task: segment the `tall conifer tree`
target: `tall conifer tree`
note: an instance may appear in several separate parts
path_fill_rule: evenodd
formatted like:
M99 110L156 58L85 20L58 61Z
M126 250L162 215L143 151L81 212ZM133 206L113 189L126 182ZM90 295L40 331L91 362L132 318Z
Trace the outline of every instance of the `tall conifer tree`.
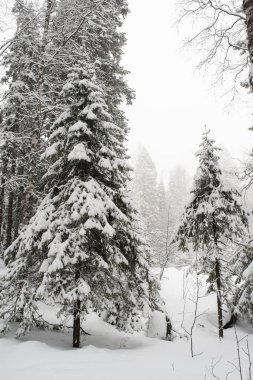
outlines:
M188 244L190 243L194 251L204 252L199 259L199 265L202 273L208 274L209 291L215 291L217 295L218 322L219 330L219 337L223 338L223 326L222 305L226 290L225 275L225 270L223 262L224 248L233 239L243 236L247 222L247 218L240 201L240 195L238 191L226 186L222 180L222 174L219 165L219 157L217 153L220 150L214 145L214 141L209 136L210 131L205 131L197 156L199 160L199 166L195 176L193 188L191 192L192 196L188 206L186 207L178 232L177 237L180 248L184 250L188 248Z
M94 310L110 317L110 321L121 329L130 330L134 328L139 315L163 307L158 292L158 284L149 269L149 251L138 231L135 211L131 204L127 189L130 176L127 153L125 147L127 128L124 114L116 108L124 94L119 89L112 94L118 99L112 108L113 100L106 85L98 74L93 56L85 43L85 30L80 29L80 34L75 36L72 49L75 45L75 56L79 57L69 69L62 92L62 112L51 127L48 147L43 156L48 162L48 170L44 177L46 194L34 216L5 253L6 273L4 279L0 313L10 320L20 317L21 322L16 336L24 335L39 319L37 300L62 305L61 314L73 316L73 347L80 347L80 326L83 319L89 311ZM110 1L105 7L114 5L115 29L119 26L125 1ZM70 46L66 46L63 57L67 56ZM92 16L91 25L99 21ZM108 58L111 49L108 45ZM119 47L118 61L121 55Z
M24 189L26 185L27 170L30 154L30 137L32 133L32 118L35 110L34 105L35 103L34 90L36 83L36 76L38 72L39 47L40 43L39 30L39 24L36 18L34 9L31 3L27 4L26 5L23 0L15 2L13 9L13 15L15 16L17 27L13 42L8 52L4 55L3 64L6 71L1 83L7 84L8 88L4 95L4 101L2 111L2 120L0 134L1 140L0 155L1 165L2 189L3 207L6 203L5 215L6 225L5 236L1 236L4 247L8 247L17 234L22 218L22 213L24 198ZM0 212L4 214L4 206Z

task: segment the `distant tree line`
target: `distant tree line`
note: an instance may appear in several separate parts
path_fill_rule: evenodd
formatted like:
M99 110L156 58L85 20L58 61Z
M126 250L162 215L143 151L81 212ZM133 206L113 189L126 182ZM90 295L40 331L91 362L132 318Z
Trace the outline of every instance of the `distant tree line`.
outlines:
M187 255L179 254L176 246L172 241L183 212L189 194L189 176L186 171L182 166L177 166L170 174L169 183L165 185L162 175L159 179L156 167L148 151L144 146L140 146L134 158L134 171L132 185L132 196L137 209L139 210L141 225L146 238L150 246L153 257L154 265L161 267L169 265L179 267L189 265L191 258Z

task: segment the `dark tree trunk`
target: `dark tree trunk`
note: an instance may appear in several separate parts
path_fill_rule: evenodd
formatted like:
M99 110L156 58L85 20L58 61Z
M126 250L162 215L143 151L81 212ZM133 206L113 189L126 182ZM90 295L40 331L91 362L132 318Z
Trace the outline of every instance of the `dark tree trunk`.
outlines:
M166 332L166 338L167 340L171 340L172 329L172 325L169 317L166 314L166 323L167 327Z
M81 320L80 316L81 308L81 302L78 298L74 303L73 320L73 348L79 348L80 346L80 338ZM77 263L76 266L75 278L76 286L80 278L80 263Z
M231 328L236 324L237 320L237 315L233 314L232 315L230 319L223 327L223 329L226 329Z
M18 235L19 231L19 228L22 221L22 204L24 201L24 191L23 187L20 187L19 190L19 194L18 192L17 198L15 210L15 214L14 229L14 239L16 239Z
M74 320L73 321L73 348L79 348L80 346L80 331L81 325L80 314L81 302L82 301L78 300L74 303L74 311L73 316Z
M41 49L41 56L40 69L37 86L36 90L39 95L39 99L37 106L35 110L35 116L33 120L33 126L31 140L31 155L29 168L28 173L28 183L26 191L26 198L24 214L24 223L27 224L33 215L34 211L35 198L36 182L36 173L37 167L39 160L39 154L41 131L44 116L42 113L42 108L41 99L43 98L44 84L44 78L46 67L45 53L47 44L50 21L51 16L55 0L47 0L46 5L46 10L44 23L43 38Z
M217 257L215 261L215 276L217 291L217 305L218 319L219 339L223 338L223 323L222 306L222 302L221 291L222 287L221 276L221 271L219 258ZM215 215L213 215L213 233L214 243L216 251L217 256L218 254L218 246L217 227L215 217Z
M0 197L0 239L2 242L2 231L4 216L4 211L5 187L5 182L6 168L6 164L7 163L3 162L2 176L1 180Z
M33 127L31 141L31 152L28 173L28 182L26 190L26 194L24 214L24 224L28 224L34 212L35 195L36 185L36 175L37 165L39 160L38 158L38 154L40 142L40 117L38 116L33 119ZM39 116L39 110L38 113Z
M18 188L15 201L14 214L15 215L13 231L13 235L14 241L17 237L19 232L19 228L22 223L23 206L25 201L24 187L22 183ZM21 164L17 169L17 173L19 177L23 176L24 174L24 168Z
M218 319L219 337L222 338L223 338L223 322L222 309L221 290L221 283L220 268L220 264L219 259L216 259L215 268L216 277L217 293L217 303L218 315Z
M45 18L44 27L44 39L43 44L45 45L47 41L47 38L49 29L51 14L54 6L55 0L47 0L47 5Z
M5 248L6 249L11 245L12 241L13 223L13 211L14 195L13 191L10 191L9 194L8 198L7 217L6 237L6 241Z
M6 242L5 249L6 249L11 245L13 236L13 216L14 194L14 190L12 189L9 193L8 197L7 216L6 236ZM16 168L15 162L14 164L13 162L11 169L11 173L12 177L15 176Z
M253 65L253 0L243 0L243 8L246 18L247 37L248 39L248 48L250 59L251 65ZM250 72L249 77L249 81L252 88L253 88L253 77L252 66Z

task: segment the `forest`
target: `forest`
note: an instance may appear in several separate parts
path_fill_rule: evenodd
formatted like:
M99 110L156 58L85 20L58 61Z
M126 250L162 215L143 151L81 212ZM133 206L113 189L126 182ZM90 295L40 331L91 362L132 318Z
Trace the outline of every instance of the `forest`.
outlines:
M0 0L0 243L0 374L2 380L65 380L73 376L93 380L136 379L253 380L253 166L252 119L253 61L253 0L181 0L173 2L166 0ZM175 38L184 51L188 64L172 46ZM190 78L186 83L175 57L185 66ZM201 88L210 108L210 115L199 101ZM223 99L228 99L231 116L227 116ZM126 64L128 59L135 68L133 76ZM205 83L211 83L212 94L204 89ZM234 113L239 113L240 122L232 121ZM177 96L176 86L187 93ZM166 65L173 61L175 72ZM206 120L203 124L198 117L203 114ZM195 90L196 74L200 78ZM208 99L214 98L215 109ZM128 53L135 47L139 52ZM170 27L171 16L175 24Z

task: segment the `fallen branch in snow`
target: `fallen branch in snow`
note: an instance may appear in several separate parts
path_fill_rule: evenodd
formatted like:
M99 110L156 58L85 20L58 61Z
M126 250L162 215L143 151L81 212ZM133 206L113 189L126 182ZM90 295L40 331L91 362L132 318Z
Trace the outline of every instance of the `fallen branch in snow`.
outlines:
M218 380L221 380L220 377L217 376L215 372L215 369L220 362L221 362L222 358L221 356L215 363L214 359L215 360L213 357L211 364L211 369L207 368L207 370L212 376L214 378Z

